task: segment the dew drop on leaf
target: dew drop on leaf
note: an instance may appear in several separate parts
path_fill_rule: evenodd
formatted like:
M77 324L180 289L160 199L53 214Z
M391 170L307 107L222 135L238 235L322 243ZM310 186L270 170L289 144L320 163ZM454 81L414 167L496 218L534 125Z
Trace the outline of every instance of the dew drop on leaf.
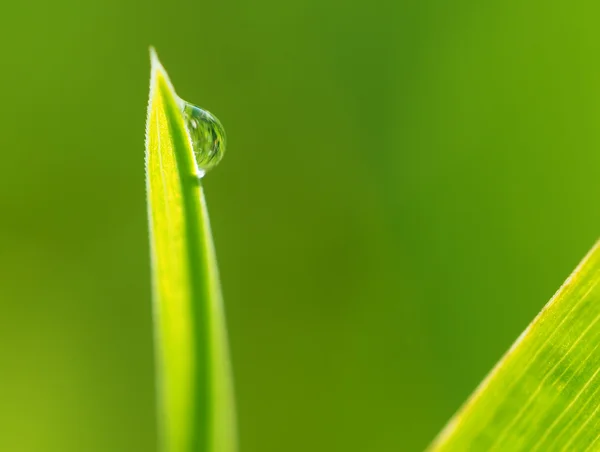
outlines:
M209 170L213 168L219 163L223 156L225 151L226 141L225 131L219 120L209 112L182 100L182 110L184 121L191 139L194 154L201 177Z

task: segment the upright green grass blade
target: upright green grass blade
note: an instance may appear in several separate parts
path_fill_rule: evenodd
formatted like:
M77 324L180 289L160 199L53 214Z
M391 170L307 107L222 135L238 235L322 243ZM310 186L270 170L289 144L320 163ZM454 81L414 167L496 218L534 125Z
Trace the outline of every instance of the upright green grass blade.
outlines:
M600 283L600 244L597 244L532 323L524 332L431 446L430 451L525 451L529 452L556 451L585 451L600 450Z
M152 51L152 71L146 133L146 176L152 271L159 410L159 424L164 452L234 452L237 448L232 383L220 284L205 200L190 142L180 109L180 100L176 95L165 71Z

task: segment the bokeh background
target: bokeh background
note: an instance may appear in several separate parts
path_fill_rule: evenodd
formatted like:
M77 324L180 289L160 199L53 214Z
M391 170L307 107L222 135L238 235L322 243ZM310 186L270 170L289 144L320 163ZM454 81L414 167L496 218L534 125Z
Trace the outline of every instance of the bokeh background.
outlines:
M332 0L220 0L126 1L34 0L2 3L0 13L0 450L14 452L155 452L152 333L143 158L149 68L148 45L155 45L181 96L215 113L227 127L229 147L224 162L205 179L225 294L235 372L242 452L422 451L558 287L599 236L600 94L600 7L598 2L518 1L373 0L368 2Z

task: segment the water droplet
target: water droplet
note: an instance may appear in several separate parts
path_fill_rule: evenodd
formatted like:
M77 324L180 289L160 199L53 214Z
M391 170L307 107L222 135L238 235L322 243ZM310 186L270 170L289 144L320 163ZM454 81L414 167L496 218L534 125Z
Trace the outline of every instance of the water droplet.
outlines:
M200 174L200 177L204 176L205 172L216 166L220 161L224 155L226 143L226 138L224 129L219 120L209 112L189 103L182 101L182 111L186 127L191 138L193 150Z

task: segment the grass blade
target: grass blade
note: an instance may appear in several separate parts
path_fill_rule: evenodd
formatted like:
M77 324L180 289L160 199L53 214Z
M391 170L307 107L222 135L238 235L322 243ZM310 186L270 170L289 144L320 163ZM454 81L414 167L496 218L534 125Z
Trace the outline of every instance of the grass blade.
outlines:
M600 445L600 283L600 244L598 242L561 288L524 332L444 430L431 447L430 451L548 451L599 450Z
M153 297L158 388L159 428L164 452L235 452L237 447L232 383L221 292L215 255L205 200L190 142L180 109L180 102L164 69L152 50L152 71L146 133L146 179L152 267Z

